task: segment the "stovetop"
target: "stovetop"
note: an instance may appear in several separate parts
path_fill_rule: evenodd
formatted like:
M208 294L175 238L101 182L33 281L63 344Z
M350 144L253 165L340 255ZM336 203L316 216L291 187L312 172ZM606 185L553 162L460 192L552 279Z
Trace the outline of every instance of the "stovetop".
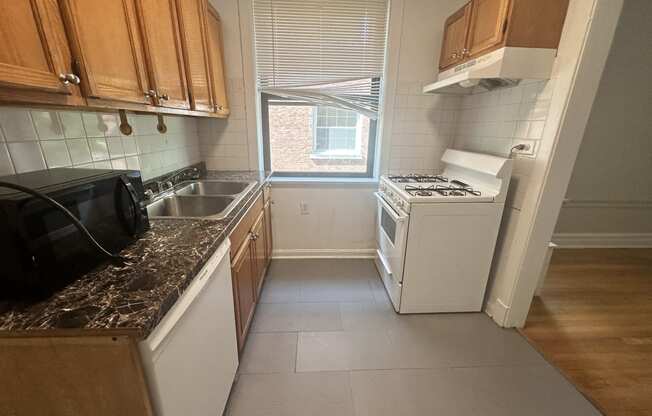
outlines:
M407 175L394 175L383 177L381 183L380 190L394 200L402 199L409 203L430 202L488 202L493 201L494 192L486 191L474 185L469 181L444 175L429 175L409 174Z

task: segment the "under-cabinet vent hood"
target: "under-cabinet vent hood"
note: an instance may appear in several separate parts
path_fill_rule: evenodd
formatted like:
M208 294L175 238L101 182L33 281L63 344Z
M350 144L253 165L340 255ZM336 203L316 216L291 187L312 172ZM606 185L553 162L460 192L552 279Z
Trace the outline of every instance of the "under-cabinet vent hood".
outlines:
M422 88L424 93L459 94L471 94L476 87L488 90L517 84L524 79L549 79L556 54L556 49L505 47L470 60L450 69L440 73L437 81Z

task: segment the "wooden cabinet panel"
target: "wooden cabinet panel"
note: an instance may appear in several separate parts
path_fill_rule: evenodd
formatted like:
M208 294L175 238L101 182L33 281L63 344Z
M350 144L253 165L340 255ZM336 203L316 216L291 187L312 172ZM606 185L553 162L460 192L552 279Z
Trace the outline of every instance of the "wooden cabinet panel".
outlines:
M272 231L271 206L271 201L268 201L264 209L265 228L266 246L266 262L268 265L271 260L273 248Z
M473 0L468 37L468 48L470 57L476 56L497 45L503 42L504 35L507 23L507 16L510 0Z
M233 230L229 237L231 241L231 257L233 258L245 240L249 238L249 234L258 217L259 213L262 211L264 206L263 201L263 196L259 195L243 217Z
M65 83L60 79L60 75L73 74L71 57L60 12L56 0L35 0L31 1L0 1L0 86L32 91L31 93L42 92L59 96L61 100L72 99L72 103L80 103L79 88L71 83ZM22 95L20 91L13 95Z
M244 347L244 343L255 308L254 282L255 270L255 266L253 254L254 245L248 240L241 245L232 262L232 275L236 317L236 321L238 332L238 344L240 351Z
M445 23L443 40L439 64L439 69L444 69L453 65L461 61L465 55L467 36L471 11L471 2L463 7L448 18Z
M136 15L135 0L61 0L64 19L74 58L79 68L82 88L86 97L132 103L151 104L151 100L146 94L149 88L144 62L142 45Z
M253 243L255 247L254 251L255 265L255 289L256 299L258 299L262 288L266 271L267 262L266 259L267 255L266 250L266 231L264 217L264 211L261 211L257 220L252 229Z
M177 0L177 5L182 46L190 100L192 110L214 112L213 98L210 86L210 69L208 53L206 17L206 0Z
M183 57L180 39L176 6L176 0L138 0L138 7L150 81L157 95L157 102L158 106L185 109L190 109Z
M137 347L133 338L125 336L100 336L88 335L81 337L62 336L56 337L51 335L40 337L8 337L0 340L0 350L2 354L0 361L0 382L3 388L0 410L3 415L80 415L111 416L120 415L151 416L153 413Z
M227 116L230 112L227 96L226 87L226 81L224 64L222 34L221 23L219 15L213 8L209 6L207 16L208 52L209 53L211 77L211 87L215 109L215 112L220 115Z

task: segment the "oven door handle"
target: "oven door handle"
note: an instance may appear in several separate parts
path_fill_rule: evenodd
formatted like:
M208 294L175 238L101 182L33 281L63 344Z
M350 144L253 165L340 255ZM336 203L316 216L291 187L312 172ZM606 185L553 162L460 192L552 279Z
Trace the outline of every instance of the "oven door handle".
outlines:
M387 211L394 221L399 222L403 222L408 219L408 215L404 213L400 210L393 207L386 201L380 192L375 192L374 194L377 199L381 204Z

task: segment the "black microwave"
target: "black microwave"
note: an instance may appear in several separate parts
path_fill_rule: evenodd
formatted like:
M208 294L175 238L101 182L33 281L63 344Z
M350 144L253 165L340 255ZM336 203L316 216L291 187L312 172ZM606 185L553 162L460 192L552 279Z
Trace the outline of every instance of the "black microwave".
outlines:
M0 299L44 298L73 281L108 259L84 238L78 227L63 212L44 200L33 195L0 186L0 249L3 259L0 269ZM57 168L2 177L0 181L19 185L46 195L63 206L81 222L95 240L110 253L117 253L136 240L144 232L149 229L142 179L139 171Z

